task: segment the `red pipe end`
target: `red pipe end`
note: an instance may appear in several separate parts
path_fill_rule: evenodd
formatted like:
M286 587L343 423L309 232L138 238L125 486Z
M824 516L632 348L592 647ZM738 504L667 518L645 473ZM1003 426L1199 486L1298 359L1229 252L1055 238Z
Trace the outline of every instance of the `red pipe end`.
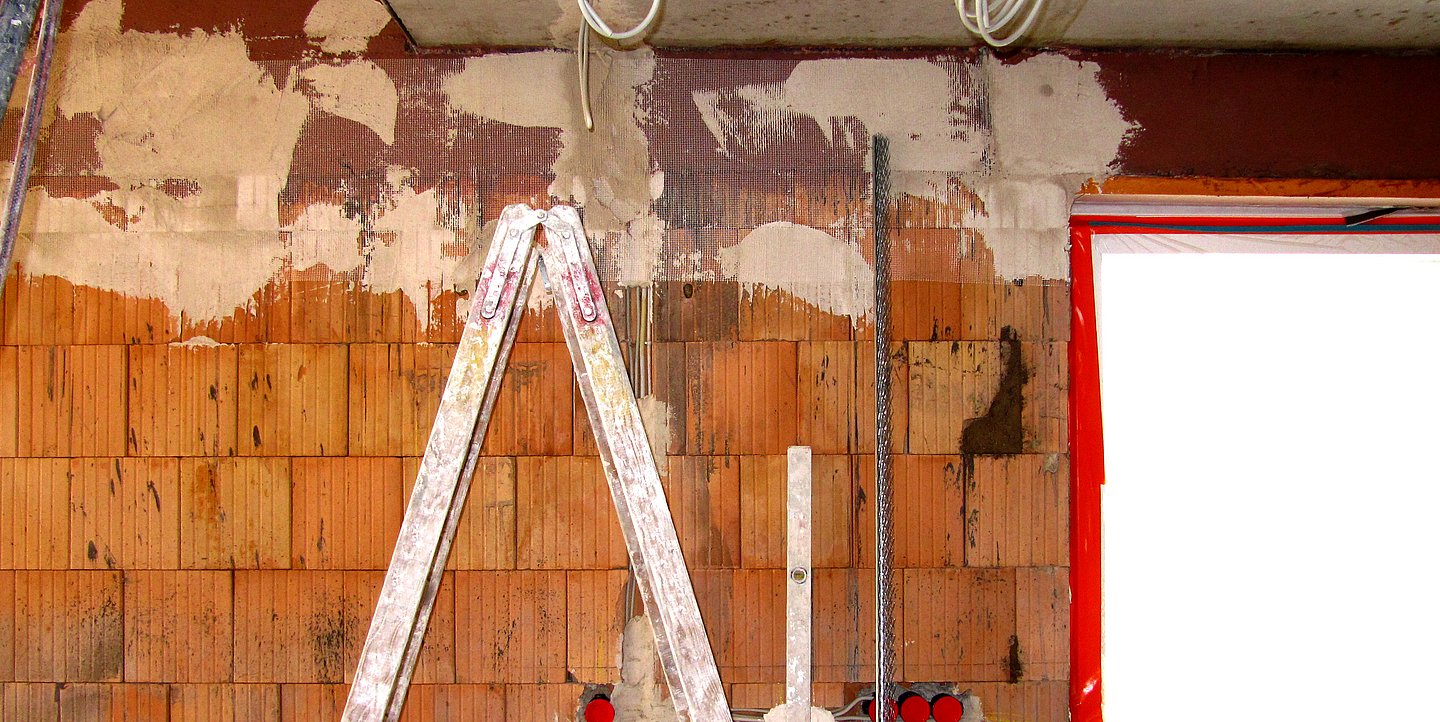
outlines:
M614 722L615 718L615 710L609 699L603 696L597 696L588 703L584 710L584 718L585 722Z
M960 722L963 716L963 706L959 699L949 694L939 694L931 701L931 711L936 722Z
M878 719L877 714L877 710L871 699L862 704L871 721ZM886 704L888 704L890 712L889 719L898 719L899 713L899 708L893 699L886 699Z
M905 722L925 722L931 718L931 704L920 695L911 693L902 696L899 706L899 718Z

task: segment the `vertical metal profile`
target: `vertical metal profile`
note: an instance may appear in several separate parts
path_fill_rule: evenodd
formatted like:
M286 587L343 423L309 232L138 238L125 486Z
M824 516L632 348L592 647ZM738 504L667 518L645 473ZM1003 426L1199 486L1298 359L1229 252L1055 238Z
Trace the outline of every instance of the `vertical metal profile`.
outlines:
M807 446L792 446L787 451L787 546L786 685L786 703L789 713L787 722L809 722L811 717L812 641L812 449Z
M27 99L23 109L20 131L13 157L13 166L5 196L6 207L0 221L0 293L4 289L26 194L45 100L62 4L62 0L45 0L40 15L34 59L31 71ZM4 0L0 18L4 23L0 33L3 78L0 83L9 82L9 87L4 87L4 99L8 99L18 75L25 44L38 9L33 3L16 0Z
M875 671L876 721L893 722L892 710L885 704L894 675L892 548L891 427L890 369L889 260L888 228L890 175L887 138L876 135L872 141L872 193L874 228L875 359L876 415L875 524Z

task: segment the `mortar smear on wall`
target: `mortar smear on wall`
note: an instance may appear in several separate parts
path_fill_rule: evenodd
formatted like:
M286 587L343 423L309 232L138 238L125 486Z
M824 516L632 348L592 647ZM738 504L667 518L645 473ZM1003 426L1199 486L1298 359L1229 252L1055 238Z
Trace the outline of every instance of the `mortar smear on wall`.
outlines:
M328 53L357 53L365 50L371 38L379 34L391 20L389 12L378 0L317 0L304 22L304 33L313 38L321 38L321 49Z
M640 100L640 89L654 78L655 57L648 47L626 52L604 48L592 52L590 81L595 129L587 132L578 103L575 54L554 51L489 55L467 59L463 70L444 81L444 88L451 110L522 127L561 129L561 146L549 191L553 197L584 206L586 230L592 237L614 247L620 283L630 285L650 283L658 267L665 225L652 210L653 201L663 192L663 174L654 171L642 124L648 112Z
M748 292L760 287L780 289L826 312L846 316L856 321L870 314L874 300L873 273L856 243L842 240L817 229L789 222L778 221L758 226L738 244L720 251L720 261L725 274L739 281Z
M799 63L784 81L693 92L693 100L723 155L741 149L767 153L792 135L796 122L814 122L831 145L855 149L877 134L888 136L894 192L946 203L951 197L949 180L957 175L980 200L964 225L982 231L995 256L996 274L1003 278L1034 276L1064 279L1069 271L1064 252L1070 198L1086 179L1104 177L1119 154L1121 143L1135 128L1106 95L1098 79L1099 65L1046 53L1008 64L985 54L974 61L856 58L812 60ZM992 217L990 209L1004 209L1003 217Z

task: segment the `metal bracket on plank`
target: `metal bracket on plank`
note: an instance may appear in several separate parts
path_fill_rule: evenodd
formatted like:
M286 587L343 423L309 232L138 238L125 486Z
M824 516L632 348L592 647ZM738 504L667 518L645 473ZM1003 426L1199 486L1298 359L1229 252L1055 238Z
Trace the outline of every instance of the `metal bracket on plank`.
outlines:
M504 208L486 260L400 532L342 716L344 722L397 722L401 711L491 414L532 279L541 264L547 274L630 556L631 565L654 630L661 663L679 719L689 722L728 721L731 717L665 496L578 212L566 205L540 210L517 204ZM536 244L535 230L544 226L544 239Z

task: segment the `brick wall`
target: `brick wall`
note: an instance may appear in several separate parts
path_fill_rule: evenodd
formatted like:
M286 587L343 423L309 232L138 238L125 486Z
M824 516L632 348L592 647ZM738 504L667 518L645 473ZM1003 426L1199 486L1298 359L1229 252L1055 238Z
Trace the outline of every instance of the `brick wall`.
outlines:
M0 431L0 663L6 718L122 719L309 719L324 718L342 703L454 348L442 333L432 343L335 327L297 343L260 334L243 343L185 345L173 329L140 340L86 318L100 304L125 319L143 316L150 303L22 274L5 293L0 404L10 410ZM901 282L895 285L897 646L903 679L955 681L994 693L993 709L1019 719L1062 719L1067 678L1065 392L1066 287L1056 284ZM814 446L816 457L816 696L833 705L870 676L873 545L873 355L867 327L808 308L782 292L740 293L733 282L694 282L690 292L656 294L654 395L669 405L671 432L661 470L722 673L736 705L775 705L783 691L784 450L794 443ZM417 675L407 720L441 719L473 708L500 720L502 706L572 710L582 682L614 682L626 576L624 547L553 314L546 312L518 341ZM218 329L227 338L293 313L296 278L265 291L280 301ZM354 315L354 292L307 301L310 316ZM967 453L967 444L1014 444L1007 453Z
M610 307L627 337L632 296L616 282L638 235L659 234L661 265L652 268L651 372L661 473L732 705L770 707L783 695L783 491L785 447L805 443L816 450L815 692L819 704L839 705L870 677L873 582L873 328L866 314L837 315L784 290L725 274L718 256L769 222L801 223L867 255L873 226L864 122L945 117L941 158L900 150L923 170L897 168L893 255L897 636L901 679L952 681L976 691L994 720L1063 722L1068 691L1065 202L1093 175L1120 173L1419 179L1435 175L1428 155L1383 150L1426 146L1433 124L1382 133L1392 144L1344 143L1413 101L1415 74L1434 75L1435 58L1037 54L996 62L965 53L894 54L893 93L854 87L822 62L843 115L787 114L768 106L803 62L843 55L657 53L652 65L608 58L596 70L599 136L550 111L572 104L568 59L533 53L487 81L538 93L483 116L449 86L474 56L409 56L394 24L369 39L364 53L329 50L302 27L312 3L67 2L54 110L42 138L16 265L0 299L0 720L302 720L337 718L454 351L469 279L447 276L506 203L547 204L584 181ZM406 720L568 720L585 682L616 682L626 580L624 549L553 310L539 309L523 323L406 708ZM1178 110L1188 93L1224 93L1225 134ZM1333 97L1331 83L1366 90L1367 103L1320 114L1292 111ZM247 138L291 121L294 143L257 149ZM1257 161L1227 141L1237 126L1267 147ZM888 119L845 93L864 91L896 105ZM123 98L82 82L98 75L135 87ZM416 257L436 268L386 283ZM324 85L343 76L366 96ZM15 112L7 113L0 138L15 137ZM1327 79L1297 90L1295 76Z

